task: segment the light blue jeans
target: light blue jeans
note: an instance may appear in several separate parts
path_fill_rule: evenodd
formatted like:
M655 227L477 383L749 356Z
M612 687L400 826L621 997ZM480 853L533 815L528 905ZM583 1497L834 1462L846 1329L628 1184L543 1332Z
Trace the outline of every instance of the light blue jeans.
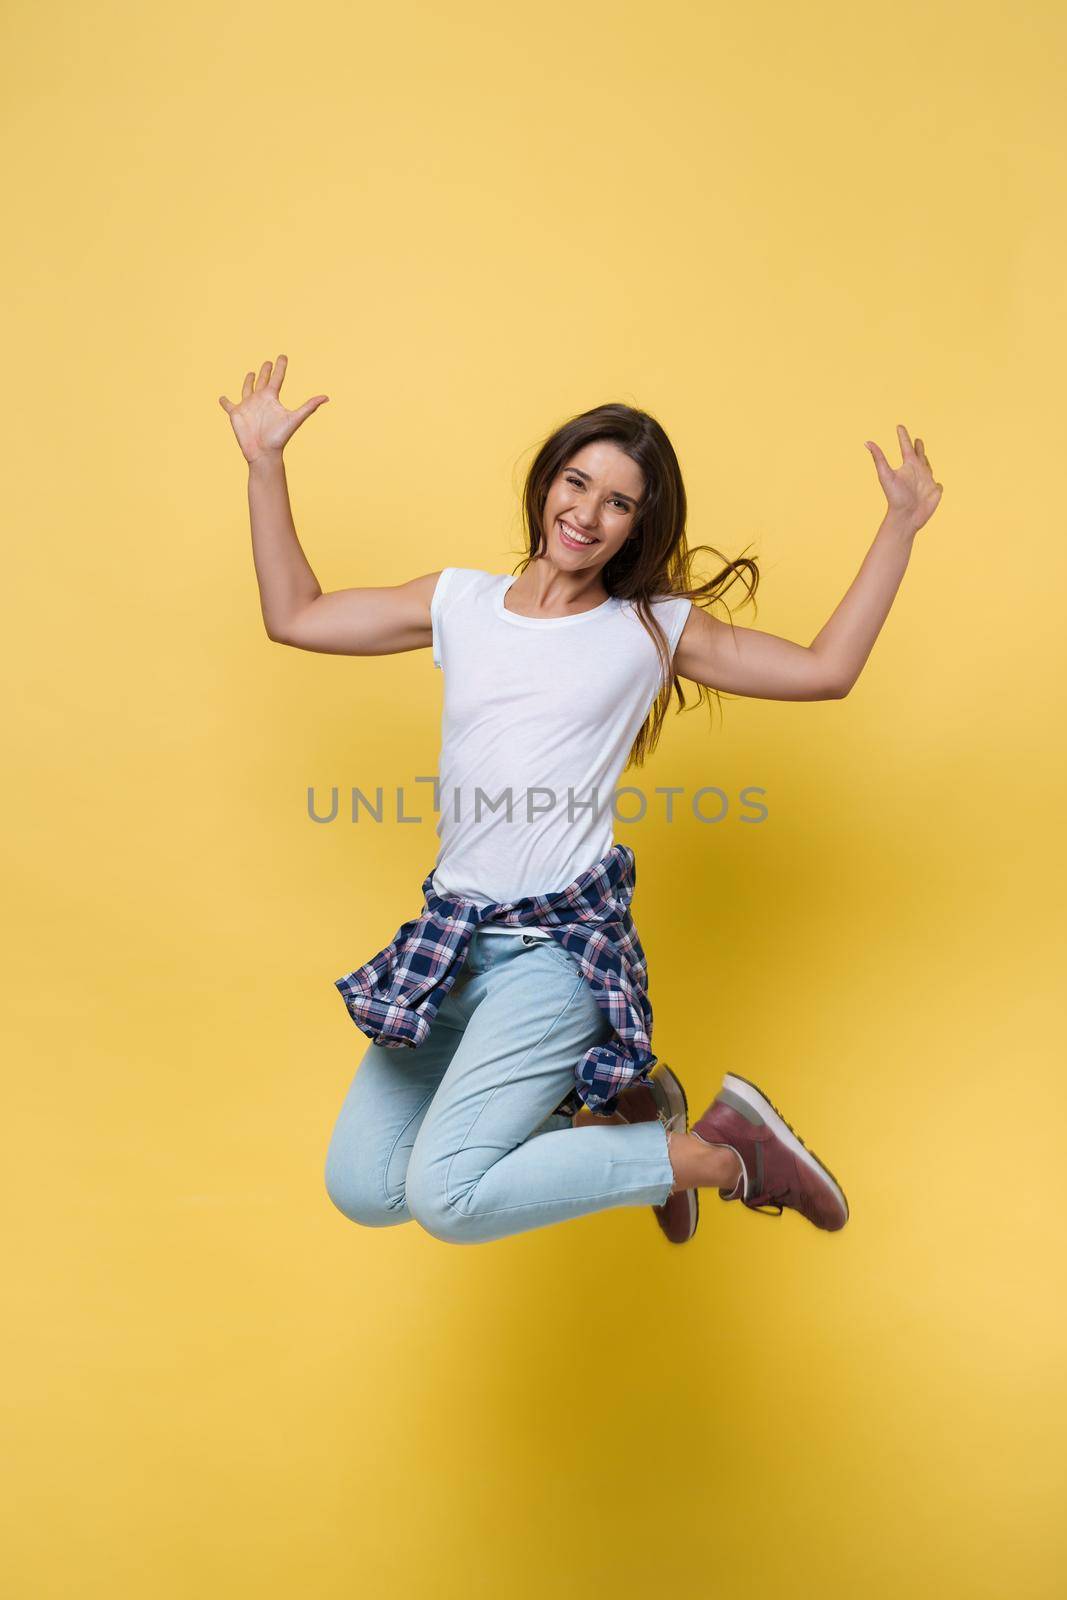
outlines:
M427 1037L418 1048L368 1045L345 1098L329 1146L325 1172L328 1195L345 1216L368 1227L381 1227L414 1220L435 1237L458 1244L488 1241L621 1205L662 1204L675 1183L662 1121L576 1127L555 1109L574 1086L574 1066L587 1049L610 1038L611 1027L572 957L555 943L474 931L463 968L441 1004Z

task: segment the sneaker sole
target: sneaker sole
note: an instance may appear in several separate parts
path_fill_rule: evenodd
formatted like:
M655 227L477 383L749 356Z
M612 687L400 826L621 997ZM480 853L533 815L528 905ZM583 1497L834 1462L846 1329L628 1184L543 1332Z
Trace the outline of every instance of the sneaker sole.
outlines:
M843 1211L846 1223L850 1214L847 1199L842 1188L830 1170L803 1142L760 1088L749 1080L734 1074L727 1073L722 1085L748 1104L770 1127L791 1152L828 1185Z

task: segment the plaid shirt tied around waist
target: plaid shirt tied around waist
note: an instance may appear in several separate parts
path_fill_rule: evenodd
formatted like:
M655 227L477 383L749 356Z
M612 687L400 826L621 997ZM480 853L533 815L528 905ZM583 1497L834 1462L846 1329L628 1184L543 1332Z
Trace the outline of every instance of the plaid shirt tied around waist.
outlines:
M423 881L424 911L402 925L383 950L335 983L354 1022L374 1043L389 1047L418 1047L426 1038L440 1005L461 972L472 933L484 922L544 929L571 955L612 1027L613 1039L590 1048L575 1064L575 1088L568 1100L599 1113L611 1113L620 1094L636 1080L646 1078L656 1059L651 1050L652 1011L647 992L647 962L629 909L636 880L635 854L629 846L617 842L606 856L560 891L480 906L462 897L439 896L432 887L433 869Z

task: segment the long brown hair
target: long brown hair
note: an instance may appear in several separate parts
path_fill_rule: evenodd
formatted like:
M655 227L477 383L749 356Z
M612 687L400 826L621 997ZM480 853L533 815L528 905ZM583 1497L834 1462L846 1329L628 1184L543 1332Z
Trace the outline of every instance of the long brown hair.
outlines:
M630 538L603 568L602 579L608 594L630 601L660 655L663 684L631 749L627 764L641 767L658 742L673 691L678 695L679 709L690 709L671 661L666 635L651 609L650 600L670 596L687 596L698 606L721 601L723 595L739 578L748 592L741 604L754 603L759 575L756 559L742 555L731 562L712 546L689 547L686 538L687 499L678 460L666 432L650 414L620 403L608 403L576 416L558 427L539 447L527 474L522 501L527 554L517 564L516 573L524 571L540 554L546 543L543 513L549 489L564 466L586 445L607 439L635 461L644 475L645 489ZM705 549L725 564L709 582L693 584L693 557ZM712 693L718 700L720 691L698 684L697 703L706 696L710 712Z

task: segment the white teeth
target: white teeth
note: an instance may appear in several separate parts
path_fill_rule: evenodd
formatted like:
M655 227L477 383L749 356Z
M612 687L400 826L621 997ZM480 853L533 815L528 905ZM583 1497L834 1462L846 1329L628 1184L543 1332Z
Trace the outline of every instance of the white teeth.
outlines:
M581 543L590 544L595 541L593 539L580 535L568 525L560 519L561 526L570 538L572 538Z

